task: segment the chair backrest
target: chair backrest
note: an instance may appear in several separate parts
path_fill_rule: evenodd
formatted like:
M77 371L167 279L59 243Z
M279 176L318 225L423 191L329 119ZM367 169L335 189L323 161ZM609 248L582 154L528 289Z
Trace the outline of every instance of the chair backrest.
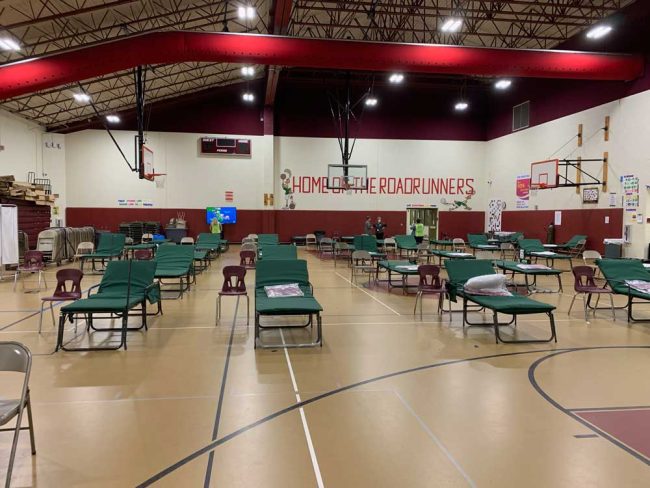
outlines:
M353 265L365 265L368 263L372 263L372 258L369 252L365 250L354 250L351 257Z
M334 246L336 250L341 251L345 251L350 249L350 245L344 242L336 241L335 240Z
M385 238L384 239L384 247L396 247L396 242L395 238L391 237L387 237Z
M135 260L151 260L153 257L153 250L151 249L138 249L134 251L133 256Z
M241 250L240 253L240 265L243 266L251 266L255 265L256 256L257 254L255 250Z
M81 286L81 282L83 277L83 273L81 270L73 268L65 268L57 271L56 275L57 283L55 290L52 296L56 297L60 296L64 296L68 297L73 296L80 298L82 293Z
M223 270L224 281L222 287L222 292L246 292L245 278L246 272L246 268L243 266L230 265L224 267Z
M243 243L241 246L241 251L250 251L257 252L257 246L252 240L251 242Z
M574 287L575 291L579 292L589 287L594 288L597 286L594 279L594 268L587 266L573 266L572 271L574 278Z
M16 372L28 375L30 371L32 358L31 353L27 347L20 343L16 342L0 342L0 371L9 372Z
M297 247L294 245L265 245L262 250L261 259L266 260L280 260L297 259Z
M143 233L141 239L142 242L149 242L153 241L153 234L149 233Z
M89 254L93 252L95 247L93 242L89 242L85 241L86 242L81 242L77 245L76 254Z
M514 243L506 242L504 243L500 243L500 249L503 251L514 251L515 249Z
M98 245L96 251L99 253L108 253L118 255L122 253L125 243L126 236L124 234L116 233L101 233L99 236L99 240Z
M25 252L24 257L24 267L35 268L43 266L44 262L44 257L43 252L34 250L30 250Z
M306 241L309 242L313 243L316 242L316 238L315 234L311 233L313 234L307 234L306 237Z
M252 239L256 241L258 240L258 236L259 235L251 233L253 234L249 234L247 237Z
M601 254L597 251L593 250L586 250L582 252L583 261L590 260L602 259L602 258Z
M427 243L422 242L422 243L417 244L417 247L418 251L428 251L429 247L429 244Z
M465 245L465 240L461 238L454 238L452 239L452 243L455 247L456 245L463 246Z
M191 245L195 243L195 242L194 238L190 237L182 237L180 241L180 244L183 245Z
M291 260L264 260L257 263L255 281L256 290L265 286L296 283L305 286L309 286L309 277L306 260L293 259Z
M440 267L436 265L427 264L418 266L419 282L420 287L434 288L438 289L442 288L442 282L440 276Z
M256 240L250 237L246 237L242 239L242 245L247 244L254 244Z
M334 241L330 238L326 237L322 237L319 244L321 250L332 250Z

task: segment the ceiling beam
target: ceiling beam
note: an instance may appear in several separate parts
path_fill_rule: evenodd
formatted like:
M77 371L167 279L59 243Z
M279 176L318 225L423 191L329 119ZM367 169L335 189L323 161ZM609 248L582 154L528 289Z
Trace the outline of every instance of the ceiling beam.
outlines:
M631 80L640 76L644 68L643 56L565 51L516 50L424 44L411 44L296 38L265 35L221 33L185 32L174 31L146 34L28 61L9 64L0 67L0 100L69 83L92 78L142 65L188 62L215 62L250 63L323 69L360 70L383 72L398 70L406 72L450 74L474 76L496 76L607 80Z
M272 21L272 27L271 34L283 36L287 34L294 4L294 0L273 0L271 9ZM266 73L265 106L273 106L277 90L281 68L282 67L271 65L267 67Z

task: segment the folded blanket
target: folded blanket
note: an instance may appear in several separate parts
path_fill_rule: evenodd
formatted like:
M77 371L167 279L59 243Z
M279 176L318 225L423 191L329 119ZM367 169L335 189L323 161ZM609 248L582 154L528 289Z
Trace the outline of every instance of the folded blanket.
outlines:
M286 297L300 297L304 296L304 294L297 283L291 284L264 286L267 297L271 298Z
M625 282L629 287L642 293L650 294L650 282L642 280L626 280Z
M476 295L499 296L512 296L512 294L507 290L506 285L507 276L500 274L492 274L488 275L483 275L471 278L464 284L464 291L470 294Z

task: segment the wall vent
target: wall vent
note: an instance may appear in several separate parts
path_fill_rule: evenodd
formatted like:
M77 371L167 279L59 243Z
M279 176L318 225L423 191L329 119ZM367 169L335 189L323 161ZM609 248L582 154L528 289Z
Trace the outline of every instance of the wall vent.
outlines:
M513 107L512 128L513 132L529 127L530 104L529 100L523 103Z

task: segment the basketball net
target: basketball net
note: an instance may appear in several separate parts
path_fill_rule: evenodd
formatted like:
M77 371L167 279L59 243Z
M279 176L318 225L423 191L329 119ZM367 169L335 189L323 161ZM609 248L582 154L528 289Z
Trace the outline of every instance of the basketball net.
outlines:
M165 186L166 175L157 175L153 177L156 185L156 188L162 189L166 187Z

